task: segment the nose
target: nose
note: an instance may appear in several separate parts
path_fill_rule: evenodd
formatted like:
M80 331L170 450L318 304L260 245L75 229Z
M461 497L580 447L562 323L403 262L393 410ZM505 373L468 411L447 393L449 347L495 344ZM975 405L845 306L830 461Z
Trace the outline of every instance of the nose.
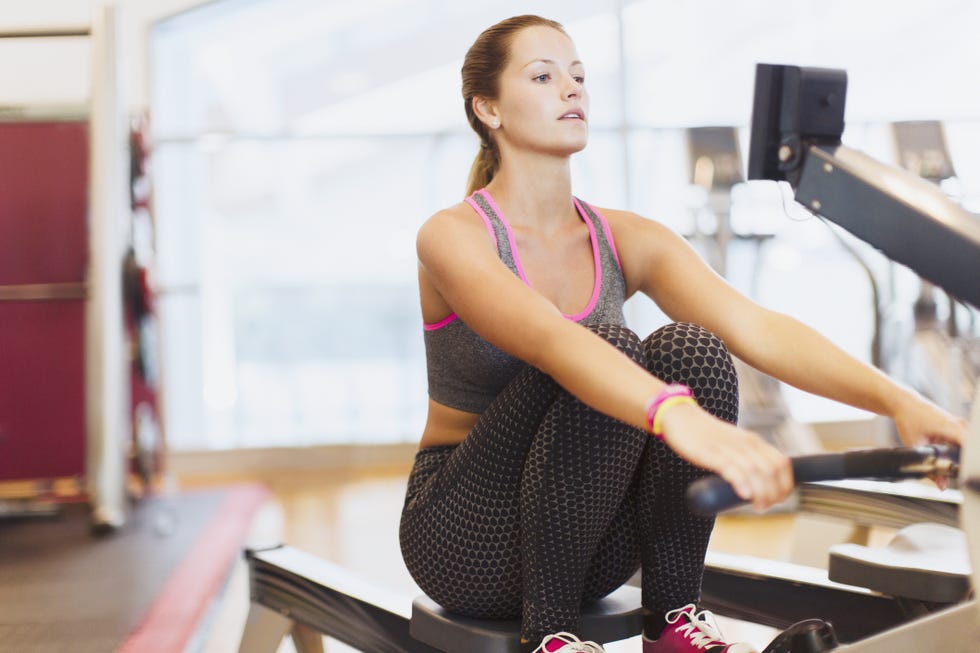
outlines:
M565 75L565 80L564 97L567 99L579 98L581 96L582 86L572 75Z

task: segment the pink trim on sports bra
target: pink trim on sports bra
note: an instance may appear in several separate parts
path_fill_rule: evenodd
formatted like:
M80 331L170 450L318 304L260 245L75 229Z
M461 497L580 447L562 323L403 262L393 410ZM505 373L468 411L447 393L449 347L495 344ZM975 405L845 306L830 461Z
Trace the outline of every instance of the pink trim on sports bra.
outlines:
M472 195L463 200L474 209L481 218L494 241L495 247L499 250L499 244L495 230L488 216L483 211L473 198ZM496 211L497 210L495 205L493 205ZM494 202L490 199L491 204Z
M595 206L588 204L589 207L595 215L599 218L602 228L618 266L622 271L622 266L614 240L608 222L605 217Z
M472 207L481 218L494 241L496 247L499 251L499 243L493 226L489 218L483 211L471 196L463 200ZM424 330L428 331L432 331L440 329L446 326L455 320L459 316L454 312L435 323L423 323Z
M434 323L423 323L423 329L426 331L432 331L440 329L446 326L458 318L457 314L453 312L446 317L439 321Z
M519 276L529 287L531 285L525 273L517 252L515 237L509 223L495 201L486 189L481 189L477 191L488 203L501 221L505 229L507 235L511 253ZM489 220L474 202L473 206L477 206L479 212L489 224Z
M587 317L595 308L601 293L602 283L602 269L597 235L593 223L588 218L580 202L573 198L576 209L580 217L586 225L589 232L594 264L594 276L593 291L589 301L585 308L577 314L571 315L563 313L564 318L577 322ZM533 287L526 275L521 262L513 230L500 208L486 189L480 189L473 194L479 193L487 202L501 221L507 235L511 253L519 276L528 287ZM499 250L499 244L490 219L471 196L464 201L471 206L481 218L494 240ZM607 222L604 216L591 205L589 205L599 220L617 263L621 267L617 251ZM423 323L424 330L431 331L443 328L459 317L454 311L446 317L434 323Z
M594 263L594 276L593 291L587 306L577 314L571 315L563 313L564 317L573 321L578 321L585 318L593 311L601 293L602 281L602 270L597 235L592 221L588 219L580 204L575 200L576 209L581 219L586 225L589 231ZM524 270L520 257L513 231L503 212L486 189L479 189L478 193L484 198L496 214L505 228L510 246L511 254L520 277L528 287L533 287Z
M575 315L562 314L567 318L577 322L585 318L593 311L595 307L601 292L602 280L602 268L597 235L592 221L587 218L578 200L574 200L576 208L581 218L585 223L589 231L594 263L594 276L593 293L587 306L579 313Z

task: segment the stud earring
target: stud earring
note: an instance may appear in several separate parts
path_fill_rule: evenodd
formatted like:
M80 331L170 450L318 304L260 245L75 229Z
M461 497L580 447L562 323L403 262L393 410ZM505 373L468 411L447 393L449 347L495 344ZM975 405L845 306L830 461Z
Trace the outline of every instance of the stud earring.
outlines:
M496 119L492 121L492 128L495 129L499 128L500 124L499 120L496 120Z

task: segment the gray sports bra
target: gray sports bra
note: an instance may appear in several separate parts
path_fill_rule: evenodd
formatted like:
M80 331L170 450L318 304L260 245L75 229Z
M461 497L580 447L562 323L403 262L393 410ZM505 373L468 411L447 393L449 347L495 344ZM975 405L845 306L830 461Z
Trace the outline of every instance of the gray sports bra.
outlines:
M483 339L453 313L438 322L424 325L424 342L426 351L429 395L434 401L456 409L480 414L526 364ZM623 306L625 299L625 283L612 235L605 218L587 203L573 199L579 214L589 229L595 267L593 294L583 312L565 317L585 325L603 323L624 324ZM526 283L530 285L522 267L511 227L486 189L481 189L465 200L481 217L495 240L501 261Z

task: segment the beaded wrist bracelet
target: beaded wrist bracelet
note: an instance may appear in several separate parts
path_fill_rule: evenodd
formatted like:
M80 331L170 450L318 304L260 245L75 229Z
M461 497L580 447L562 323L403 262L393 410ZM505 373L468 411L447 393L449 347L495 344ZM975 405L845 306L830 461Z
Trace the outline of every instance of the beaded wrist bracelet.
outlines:
M681 384L669 384L648 402L646 409L646 418L648 430L655 437L663 440L662 415L671 407L682 404L696 404L692 391L688 386Z

